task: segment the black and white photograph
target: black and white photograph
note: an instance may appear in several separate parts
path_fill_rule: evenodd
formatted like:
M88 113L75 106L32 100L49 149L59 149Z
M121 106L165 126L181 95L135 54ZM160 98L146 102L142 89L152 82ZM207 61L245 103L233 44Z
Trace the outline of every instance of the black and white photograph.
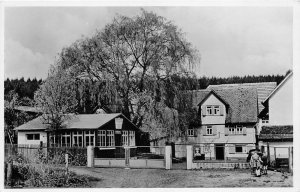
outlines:
M281 6L241 6L228 5L174 6L170 2L169 6L123 4L111 6L99 3L95 5L66 6L41 4L16 6L3 5L3 109L3 160L2 169L4 190L17 189L74 188L179 188L217 188L283 188L287 190L295 188L295 155L293 126L295 117L294 88L296 74L294 59L294 14L294 6L291 2Z

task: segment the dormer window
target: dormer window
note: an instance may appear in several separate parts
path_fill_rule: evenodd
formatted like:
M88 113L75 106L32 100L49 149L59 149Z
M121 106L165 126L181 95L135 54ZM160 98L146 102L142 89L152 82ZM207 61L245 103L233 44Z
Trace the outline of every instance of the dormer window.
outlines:
M217 106L209 105L207 106L206 107L206 114L209 115L220 115L220 106Z

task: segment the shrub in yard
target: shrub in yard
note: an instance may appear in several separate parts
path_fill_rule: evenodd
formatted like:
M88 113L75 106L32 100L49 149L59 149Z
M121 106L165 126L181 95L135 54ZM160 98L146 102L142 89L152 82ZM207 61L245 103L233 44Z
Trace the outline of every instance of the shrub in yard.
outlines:
M25 186L30 187L78 187L76 186L85 187L89 187L89 180L94 180L96 179L85 176L77 175L72 172L66 172L66 170L58 167L54 167L50 165L40 164L18 164L13 166L13 176L14 180L13 184L20 183L24 183Z

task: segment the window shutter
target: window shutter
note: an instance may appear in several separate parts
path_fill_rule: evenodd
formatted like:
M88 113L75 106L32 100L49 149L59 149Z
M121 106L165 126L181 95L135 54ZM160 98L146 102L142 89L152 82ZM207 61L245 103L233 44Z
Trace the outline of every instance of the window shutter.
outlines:
M228 136L229 134L229 127L225 127L225 136Z
M247 153L247 146L242 146L243 153Z
M224 108L222 104L220 107L220 115L223 116L224 114Z
M214 136L215 135L217 134L217 127L216 126L212 126L212 130Z
M244 136L245 135L247 134L247 128L245 127L243 127L242 131Z
M204 105L200 108L202 108L201 112L202 110L202 116L205 116L206 114L206 106Z
M231 154L235 153L235 146L231 145L233 146L229 146L229 153Z

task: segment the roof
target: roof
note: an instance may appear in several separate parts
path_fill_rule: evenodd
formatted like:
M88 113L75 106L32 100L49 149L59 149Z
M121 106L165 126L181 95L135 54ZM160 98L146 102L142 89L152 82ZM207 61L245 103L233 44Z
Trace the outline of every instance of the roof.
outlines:
M192 102L194 103L196 102L201 103L212 90L221 98L228 104L228 114L226 117L226 123L257 123L258 108L257 103L257 89L252 87L241 87L235 86L223 88L218 86L216 89L212 88L204 90L193 91L192 94L198 97Z
M36 107L26 106L15 106L14 109L16 110L28 112L40 113L41 111L41 109Z
M259 136L259 139L263 140L280 139L293 139L293 126L291 125L287 125L285 126L263 126Z
M286 83L289 78L293 75L293 72L290 72L282 81L268 96L268 97L263 100L262 103L264 103L272 97L283 85L284 84Z
M205 98L197 105L202 105L202 103L203 103L208 99L211 94L212 96L212 94L216 97L226 106L228 106L228 103L225 101L217 94L216 93L215 91L211 90L211 92L210 90L208 94L206 94Z
M276 82L261 82L259 83L251 83L233 84L228 84L210 85L206 88L209 89L215 89L213 90L220 89L224 89L236 87L245 88L256 88L257 90L258 105L258 109L259 113L264 109L264 106L262 104L263 101L270 95L272 91L276 88L277 84Z
M72 115L68 115L64 123L65 129L95 129L99 128L115 118L121 116L121 114L123 118L127 118L125 116L120 113L116 113L112 114L86 114ZM45 122L44 117L40 116L14 129L17 130L44 130L48 128L49 128L49 124L42 123Z

